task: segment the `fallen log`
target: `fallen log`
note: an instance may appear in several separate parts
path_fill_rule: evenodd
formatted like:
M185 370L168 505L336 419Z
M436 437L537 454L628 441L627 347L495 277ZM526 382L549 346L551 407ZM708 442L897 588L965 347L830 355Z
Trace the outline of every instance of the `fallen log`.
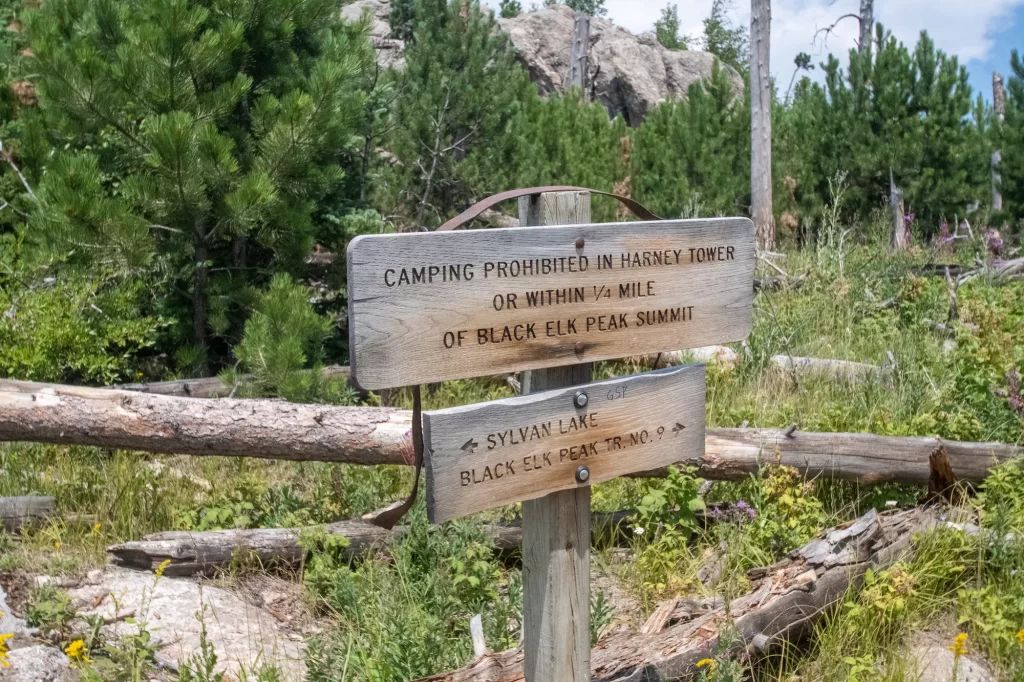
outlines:
M170 562L164 569L164 575L175 576L209 575L239 559L259 561L262 565L293 566L299 565L307 552L299 545L302 534L322 532L332 536L342 536L349 541L342 551L348 560L353 560L372 550L384 550L405 532L403 526L388 531L359 518L304 528L253 529L204 531L168 531L145 536L142 540L126 542L108 547L106 551L113 564L148 571L156 570L165 560ZM518 553L522 540L521 524L515 523L506 525L482 525L482 530L493 539L498 553L504 557ZM625 534L621 529L635 512L629 510L613 513L595 512L592 516L593 535L614 535L621 539Z
M204 400L119 391L0 380L0 441L22 441L118 448L170 454L240 456L307 461L345 462L368 465L408 463L410 412L386 408L294 404L277 400ZM946 441L938 438L881 436L859 433L822 433L768 429L707 428L704 455L679 463L694 467L697 477L720 480L737 480L757 471L765 462L776 462L799 469L805 476L838 478L868 484L891 482L927 485L931 473L929 455L944 446L957 479L969 483L980 483L993 466L1024 454L1023 447L1005 444ZM633 475L643 477L664 476L664 469Z
M719 639L726 627L737 640L728 653L733 656L768 653L783 642L795 641L809 633L814 624L842 601L850 588L858 588L868 567L876 570L913 556L912 534L936 525L936 513L922 508L881 516L873 510L854 522L829 531L775 565L749 572L752 591L730 602L697 603L693 600L676 600L671 615L659 614L658 622L640 633L622 630L603 638L591 652L592 680L604 682L629 682L697 679L699 671L695 663L716 653ZM463 669L424 678L419 682L521 682L524 678L522 649L487 654Z
M231 396L236 385L224 382L220 377L204 377L206 378L186 379L159 382L122 384L114 387L115 389L162 395L199 398L219 398ZM321 368L322 373L325 378L334 378L339 377L347 379L350 375L350 370L348 366L332 365ZM240 374L237 381L243 384L253 382L254 376L250 374Z
M879 377L884 374L884 368L880 366L866 363L826 358L792 356L779 354L771 357L772 364L778 370L799 375L814 375L855 381Z
M410 412L386 408L356 408L291 403L279 400L222 399L216 401L147 394L127 391L0 380L0 441L24 441L71 445L87 445L171 454L241 456L308 461L343 462L361 464L401 464L411 457Z
M35 525L43 522L54 513L55 505L55 498L47 496L21 496L17 497L0 497L0 517L4 530L10 533L20 532L24 527Z

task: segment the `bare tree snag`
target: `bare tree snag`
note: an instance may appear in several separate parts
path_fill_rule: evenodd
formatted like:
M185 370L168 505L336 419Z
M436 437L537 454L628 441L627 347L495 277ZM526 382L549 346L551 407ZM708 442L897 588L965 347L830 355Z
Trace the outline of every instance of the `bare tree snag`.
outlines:
M992 152L991 161L992 193L992 211L1001 211L1003 205L1001 192L999 191L1000 175L998 170L1001 163L1001 150L996 150ZM999 122L1005 120L1005 91L1002 76L997 72L993 72L992 80L993 94L993 110Z
M404 464L411 448L407 435L412 425L410 412L384 408L352 408L291 403L279 400L224 399L215 401L145 394L126 391L0 380L0 441L22 441L86 445L173 454L241 456L308 461L346 462L360 464Z
M0 517L4 530L10 533L15 533L27 526L36 525L43 522L52 515L55 509L55 498L46 496L23 496L19 497L6 497L0 498Z
M890 202L893 218L893 248L896 250L906 250L910 245L911 234L909 226L905 220L904 207L904 199L902 190L895 185L892 170L890 167Z
M874 23L873 12L873 0L860 0L860 22L859 51L862 55L869 53L872 42L872 35Z
M750 83L752 139L751 158L752 219L755 225L759 250L775 251L775 227L772 203L772 141L771 118L772 100L770 80L770 27L771 17L770 0L752 0L751 8L750 51Z
M574 16L574 28L570 52L570 60L569 83L570 87L577 87L582 90L584 99L588 99L587 81L589 64L589 56L590 16L582 12L576 12Z
M747 572L752 584L751 591L725 605L724 601L707 611L693 609L691 600L678 600L671 616L663 619L664 629L653 631L656 623L645 634L622 630L603 639L592 652L592 680L606 682L653 680L692 680L698 678L697 662L713 652L726 625L739 637L731 655L765 654L782 643L795 641L809 633L819 619L841 603L850 588L858 588L868 568L877 570L913 556L913 533L936 526L936 512L918 508L883 516L872 511L851 523L835 528L790 554L789 558L772 566ZM519 649L486 655L465 668L425 678L419 682L518 682L523 679L523 651Z

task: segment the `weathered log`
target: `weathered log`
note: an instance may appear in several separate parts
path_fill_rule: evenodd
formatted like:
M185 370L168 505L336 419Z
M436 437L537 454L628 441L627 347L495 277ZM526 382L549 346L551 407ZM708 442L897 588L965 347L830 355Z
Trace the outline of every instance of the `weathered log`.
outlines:
M343 551L348 560L354 560L371 550L384 550L405 531L403 526L388 531L359 518L306 528L257 529L202 531L169 531L149 535L138 541L131 541L107 547L107 552L113 564L149 571L157 569L165 559L170 561L163 573L169 576L187 576L211 573L228 566L235 560L257 560L264 565L295 566L301 562L306 553L300 545L300 538L303 533L323 532L329 535L346 537L348 544ZM521 524L483 525L483 530L494 539L496 551L503 556L515 555L520 550L522 539ZM621 540L627 535L622 529L635 512L628 510L612 513L594 513L591 518L594 534Z
M225 383L220 377L208 377L204 378L175 380L159 382L122 384L115 387L116 389L163 395L199 398L218 398L231 396L235 388L234 384ZM324 378L332 378L341 377L347 379L350 375L350 370L348 366L333 365L321 368ZM250 374L243 374L238 376L238 381L242 383L249 383L254 380L254 376Z
M21 496L19 497L0 497L0 519L5 530L11 533L19 532L22 528L44 522L55 510L55 498L46 496Z
M861 362L823 358L793 356L792 355L774 355L771 360L774 367L783 372L801 375L814 375L835 378L840 378L853 381L876 378L884 374L884 368L880 366Z
M175 454L241 456L304 461L314 460L372 465L406 463L411 416L408 411L383 408L306 405L273 400L207 400L143 394L129 392L0 380L0 441L23 441L129 449ZM969 443L922 437L897 437L858 433L820 433L799 431L788 436L776 429L707 428L704 455L681 463L694 467L698 477L720 480L737 480L757 471L763 462L774 461L797 468L808 477L831 477L869 484L893 482L927 485L931 473L928 457L940 445L945 448L958 481L980 483L993 466L1024 454L1023 447L998 443ZM664 476L663 469L634 476Z
M242 456L305 461L311 460L365 464L403 464L411 448L407 435L411 427L410 412L384 408L355 408L291 403L279 400L222 399L217 401L146 394L127 391L0 380L0 441L24 441L119 448L171 454Z
M935 513L925 509L914 509L881 517L873 510L854 522L827 532L774 566L749 572L752 591L728 603L697 604L692 600L678 600L671 615L655 626L668 626L656 632L654 626L641 633L621 630L602 639L592 651L592 679L604 682L690 680L698 678L697 662L713 653L726 626L739 639L729 654L764 654L783 642L795 641L809 633L818 620L841 602L849 589L860 587L867 568L881 569L913 555L912 534L936 525ZM517 649L487 655L458 670L425 678L420 682L520 682L523 678L523 650Z

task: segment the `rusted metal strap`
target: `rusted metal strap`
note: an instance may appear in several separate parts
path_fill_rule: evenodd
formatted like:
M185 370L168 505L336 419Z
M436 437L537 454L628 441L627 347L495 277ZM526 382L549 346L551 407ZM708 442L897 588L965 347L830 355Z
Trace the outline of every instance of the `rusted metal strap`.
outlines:
M638 217L644 220L660 220L661 218L642 205L631 198L607 192L576 186L543 186L510 190L493 195L478 202L462 213L441 225L436 231L445 231L458 229L488 209L504 201L521 197L550 192L577 191L606 196L616 199Z
M575 186L544 186L511 190L494 195L478 202L462 213L441 225L436 231L448 231L458 229L486 210L506 200L549 192L575 191L586 192L612 197L622 203L641 219L650 220L661 220L659 217L637 202L627 197L606 192ZM412 387L413 393L412 434L415 462L414 486L409 496L402 504L379 513L369 522L390 531L415 503L424 459L424 446L422 428L422 414L421 387L416 385Z
M424 460L424 446L422 428L422 414L421 388L418 384L412 387L413 395L412 435L415 463L414 486L408 498L400 505L381 512L369 521L374 525L391 530L396 524L411 508L416 501L421 472Z

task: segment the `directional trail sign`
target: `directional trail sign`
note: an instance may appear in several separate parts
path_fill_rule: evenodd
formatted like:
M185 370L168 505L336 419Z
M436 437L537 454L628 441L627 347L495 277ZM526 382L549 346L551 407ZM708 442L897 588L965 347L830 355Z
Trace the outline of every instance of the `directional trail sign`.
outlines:
M441 522L501 505L539 497L558 491L608 480L626 474L658 468L703 454L705 431L705 367L697 363L616 379L478 404L423 413L428 515L432 522Z
M752 280L755 261L753 224L746 218L591 224L359 236L350 243L347 253L351 368L353 380L366 390L581 363L742 340L750 332L752 316Z

